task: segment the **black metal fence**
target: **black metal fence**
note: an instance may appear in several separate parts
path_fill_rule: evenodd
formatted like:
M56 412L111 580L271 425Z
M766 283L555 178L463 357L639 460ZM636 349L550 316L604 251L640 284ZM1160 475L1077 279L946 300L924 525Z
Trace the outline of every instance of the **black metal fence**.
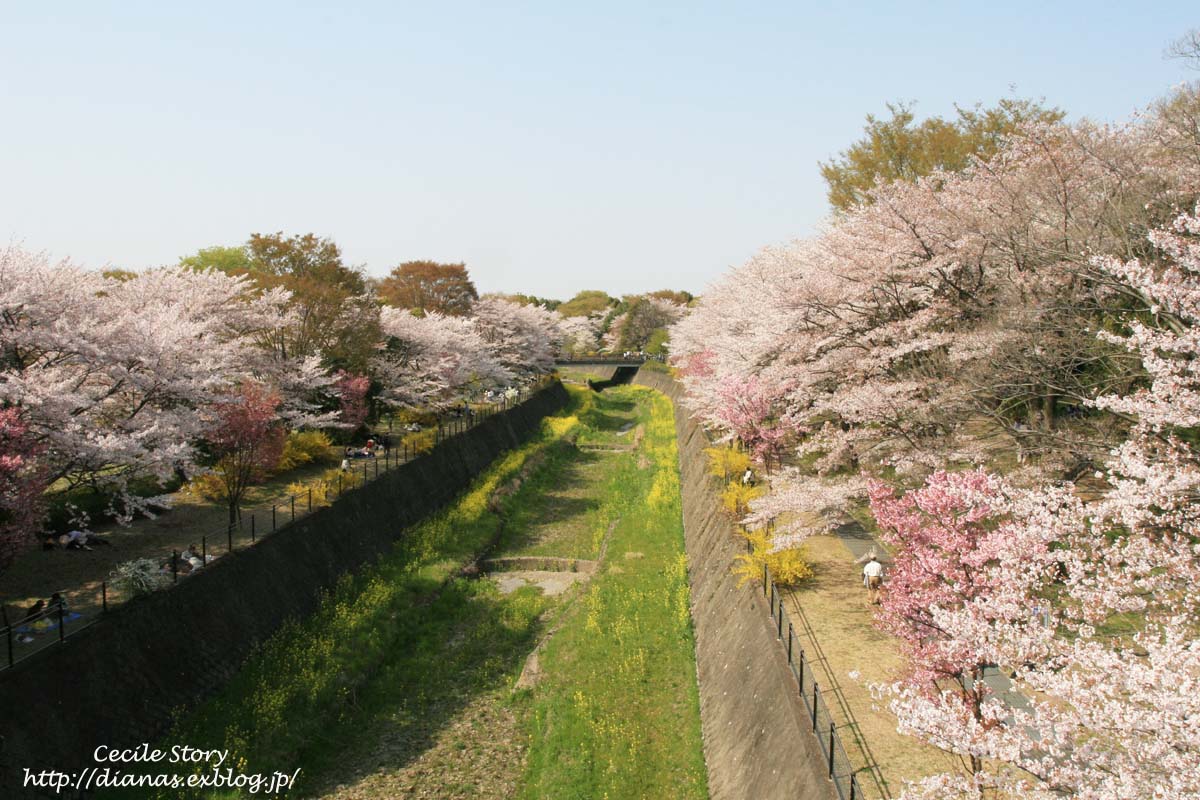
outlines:
M848 757L836 724L825 701L819 684L802 647L798 645L793 625L784 608L782 597L770 575L768 568L763 566L762 589L767 600L778 639L785 650L788 664L797 683L798 691L806 707L811 728L820 746L827 770L841 800L866 800L858 781L855 770Z
M238 521L198 537L198 553L174 551L161 559L160 579L172 584L198 571L216 559L253 545L259 540L324 506L329 505L346 493L360 488L420 456L425 450L412 449L404 444L398 447L380 448L382 455L351 459L349 468L338 472L337 484L314 490L311 486L301 494L286 494L241 512ZM99 619L113 607L133 596L102 580L99 612L87 614L68 610L66 601L51 605L31 615L26 612L11 613L0 603L0 634L6 646L6 653L0 657L0 673L38 651L61 642ZM434 435L433 447L469 430L489 418L526 401L553 381L552 376L545 377L494 402L462 406L455 416L441 414Z

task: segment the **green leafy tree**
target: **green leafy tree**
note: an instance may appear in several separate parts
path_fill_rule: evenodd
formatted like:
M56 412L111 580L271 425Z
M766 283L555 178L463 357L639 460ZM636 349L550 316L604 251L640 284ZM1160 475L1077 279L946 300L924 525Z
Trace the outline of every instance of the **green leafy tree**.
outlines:
M1016 99L1003 99L994 108L984 108L978 105L971 109L957 108L957 119L948 120L933 116L917 124L909 103L887 104L892 118L883 120L868 114L864 136L828 163L820 163L821 172L828 185L828 200L835 210L844 211L870 200L868 192L880 178L885 182L914 181L937 170L960 171L968 165L973 157L987 158L998 151L1005 137L1022 125L1031 122L1053 123L1064 119L1064 112L1055 108L1046 108L1033 101Z
M181 265L200 270L212 268L231 275L248 274L252 268L251 258L245 246L214 246L207 248L202 248L192 255L186 256L180 260Z
M264 289L281 287L291 292L295 318L292 325L265 338L263 344L284 357L322 356L329 365L361 373L366 370L376 344L380 339L377 309L365 277L361 270L344 265L339 247L330 239L308 234L288 236L279 232L268 234L253 233L244 246L204 248L181 260L181 264L198 269L213 268L232 275L245 275Z
M584 290L579 292L571 299L560 304L557 309L560 314L565 317L586 317L598 312L605 312L611 307L617 305L618 301L610 296L605 292L597 290Z

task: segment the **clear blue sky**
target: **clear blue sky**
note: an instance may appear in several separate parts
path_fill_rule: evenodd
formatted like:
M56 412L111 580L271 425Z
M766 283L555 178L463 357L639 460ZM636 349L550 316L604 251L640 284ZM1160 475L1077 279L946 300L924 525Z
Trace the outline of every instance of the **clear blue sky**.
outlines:
M144 267L170 263L202 246L242 243L251 232L313 232L335 238L349 260L380 276L400 260L466 261L481 290L522 291L561 298L587 287L622 293L666 287L696 290L764 245L809 233L828 212L817 164L860 136L865 114L884 112L888 100L915 100L918 115L952 114L953 104L991 103L1008 94L1043 98L1075 117L1122 120L1181 81L1200 77L1161 55L1167 43L1200 23L1200 7L1193 2L1103 3L648 3L343 3L11 2L0 2L0 238L93 266Z

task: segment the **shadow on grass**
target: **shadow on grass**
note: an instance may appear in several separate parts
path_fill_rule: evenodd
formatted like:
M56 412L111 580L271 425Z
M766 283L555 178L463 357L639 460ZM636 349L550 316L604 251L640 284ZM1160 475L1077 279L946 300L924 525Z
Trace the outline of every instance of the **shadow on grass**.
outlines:
M494 552L510 554L538 544L549 528L568 528L585 522L584 518L600 508L600 504L593 491L585 491L598 477L594 467L605 459L605 455L577 449L572 445L561 443L551 450L550 456L526 483L519 498L509 508L509 517ZM590 554L564 552L558 555L584 557Z
M542 630L541 613L551 602L532 589L501 597L491 582L457 579L446 586L433 602L414 608L411 633L377 665L378 672L348 703L342 719L298 754L307 776L300 789L306 794L343 785L353 786L374 775L400 771L438 746L441 735L469 706L490 694L511 686ZM423 792L448 797L426 774L423 781ZM470 734L486 737L490 731L471 729ZM500 765L488 764L489 770L502 769Z
M611 379L602 381L588 381L588 386L597 392L601 392L609 388L620 385L631 383L638 371L638 367L634 366L622 366L615 370Z

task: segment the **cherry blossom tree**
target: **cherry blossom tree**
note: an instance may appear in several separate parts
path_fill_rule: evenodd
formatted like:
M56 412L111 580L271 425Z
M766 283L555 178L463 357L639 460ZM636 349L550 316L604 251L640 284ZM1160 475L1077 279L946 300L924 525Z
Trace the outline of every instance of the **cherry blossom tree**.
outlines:
M368 376L351 374L343 371L339 373L335 384L340 406L340 424L352 430L357 430L366 420L368 413L366 398L370 385L370 380Z
M604 315L602 311L591 315L564 317L558 315L557 323L562 339L561 350L566 356L571 356L594 353L599 350L601 343L600 331Z
M262 480L279 461L286 437L286 430L279 420L278 411L281 401L280 395L264 385L246 380L237 390L222 397L213 404L210 413L210 428L204 436L214 458L213 471L219 480L222 498L228 506L230 526L239 523L242 500L249 487Z
M553 371L556 354L562 338L557 315L539 306L523 305L492 297L488 297L473 305L472 320L479 335L487 345L494 359L517 378L532 377Z
M1128 125L1030 124L1015 130L991 157L903 184L876 184L869 204L849 209L808 240L766 249L718 281L671 331L672 362L680 371L689 410L725 438L774 430L796 446L746 520L840 515L854 494L872 486L860 475L883 472L916 489L899 497L875 484L874 507L899 556L882 624L902 639L912 662L894 686L881 687L903 729L963 757L963 770L908 787L906 796L931 798L1200 797L1200 741L1197 737L1200 613L1191 587L1200 568L1200 461L1196 455L1200 304L1200 223L1192 209L1200 192L1197 88L1185 86ZM1004 463L1003 438L1036 456L999 477L965 466ZM988 663L1012 678L1014 694L995 693L979 679ZM1098 466L1078 485L1062 478L1077 453ZM777 542L794 542L821 525L807 521L782 524Z
M238 382L250 377L277 386L287 400L279 412L294 424L319 423L324 416L313 393L331 382L315 358L275 360L260 345L260 338L289 313L286 291L256 291L245 278L190 268L157 269L130 275L104 275L66 262L52 263L42 255L11 248L0 252L0 405L18 408L28 436L40 451L45 480L70 487L87 486L116 498L110 512L123 522L162 499L133 496L127 489L133 478L148 477L162 481L194 467L198 454L195 446L207 429L206 409Z
M893 547L894 559L876 620L882 629L903 641L907 667L901 684L911 697L923 697L940 706L943 711L980 726L989 724L986 702L992 693L984 678L990 660L980 650L948 637L938 625L937 612L956 608L993 593L998 576L986 567L995 550L989 540L1009 507L998 479L980 470L952 473L937 471L922 486L897 498L891 487L880 481L870 481L870 507L885 542ZM965 752L971 774L982 770L982 761L977 753Z
M0 409L0 569L5 568L19 551L33 542L41 524L42 506L41 500L45 487L42 467L38 460L39 450L15 408Z
M1200 797L1200 742L1193 723L1200 711L1193 678L1200 673L1199 608L1193 589L1200 553L1195 543L1200 524L1200 460L1188 432L1196 428L1196 327L1200 320L1200 218L1184 214L1167 230L1155 231L1149 238L1166 256L1163 263L1097 257L1094 264L1148 299L1154 324L1132 316L1127 335L1100 334L1136 353L1146 370L1149 385L1130 394L1101 396L1094 405L1130 416L1134 423L1126 442L1112 451L1102 475L1107 488L1097 499L1086 499L1070 484L1013 491L1007 519L980 541L958 543L976 552L962 559L980 568L971 580L980 591L926 602L943 648L980 663L993 663L1010 672L1028 707L1016 708L986 693L968 714L953 686L930 690L904 680L884 690L904 729L972 760L970 769L910 787L907 797L950 798L1070 796L1103 800L1130 797Z
M384 307L381 313L381 327L389 339L373 364L373 371L383 387L381 398L392 405L410 408L445 408L459 401L469 391L503 384L513 379L513 373L500 362L478 331L472 318L444 316L433 311L419 318L406 310Z

